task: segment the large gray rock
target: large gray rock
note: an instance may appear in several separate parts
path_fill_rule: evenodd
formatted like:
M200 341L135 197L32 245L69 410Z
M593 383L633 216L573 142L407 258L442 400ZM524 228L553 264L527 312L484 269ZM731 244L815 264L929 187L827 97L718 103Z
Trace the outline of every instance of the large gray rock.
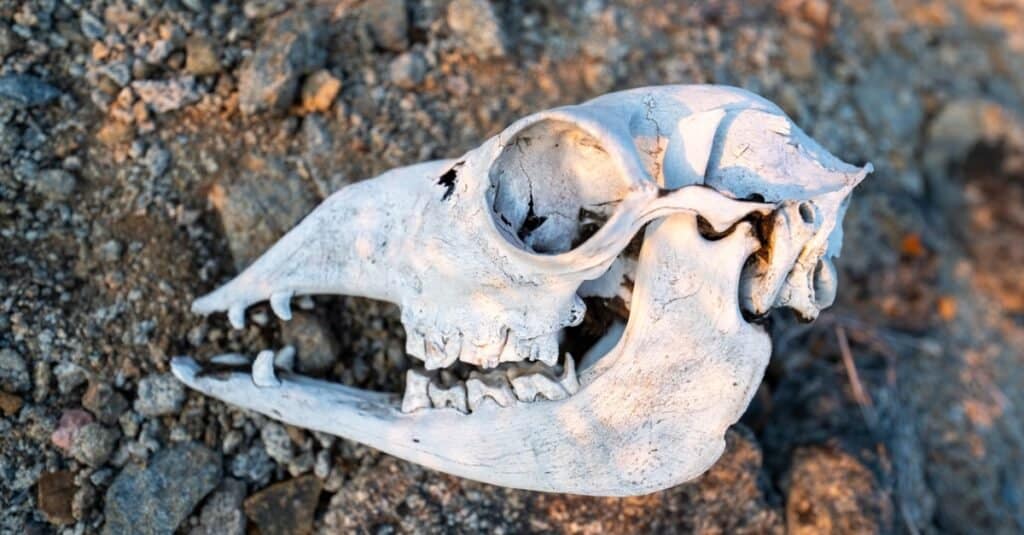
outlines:
M250 115L266 111L279 111L288 107L295 98L301 77L322 67L326 59L326 52L322 46L323 31L314 11L300 10L285 15L275 20L268 26L258 47L243 65L239 77L239 108L243 114Z
M117 477L106 493L104 534L173 534L182 521L186 519L196 505L219 484L222 476L220 456L198 443L185 443L160 452L153 456L146 468L130 464Z

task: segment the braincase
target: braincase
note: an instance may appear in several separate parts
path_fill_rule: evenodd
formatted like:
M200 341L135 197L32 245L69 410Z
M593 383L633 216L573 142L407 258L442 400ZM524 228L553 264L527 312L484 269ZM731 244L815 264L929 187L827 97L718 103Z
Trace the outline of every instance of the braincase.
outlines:
M728 113L719 127L705 177L705 184L737 198L747 198L758 196L771 203L786 200L805 200L852 185L861 174L861 170L838 159L808 136L787 117L777 113L753 109L742 109Z
M538 253L555 254L568 251L598 229L629 189L629 180L604 146L595 138L577 125L564 120L544 119L518 132L504 145L490 168L488 197L495 222L516 245Z

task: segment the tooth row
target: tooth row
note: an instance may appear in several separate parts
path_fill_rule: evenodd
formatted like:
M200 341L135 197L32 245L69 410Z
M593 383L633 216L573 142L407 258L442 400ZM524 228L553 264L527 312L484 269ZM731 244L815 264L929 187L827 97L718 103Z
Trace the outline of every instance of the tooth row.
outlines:
M269 301L272 310L277 317L286 322L292 318L291 301L295 294L291 291L275 292L270 296ZM241 329L245 328L246 322L246 313L247 305L238 303L228 308L227 314L229 322L234 329ZM301 309L306 310L314 309L314 302L310 296L303 296L299 298L298 304Z
M538 361L552 367L556 365L559 357L559 332L529 339L517 338L506 329L497 340L481 344L465 341L460 333L435 337L425 335L413 327L407 331L406 344L406 352L423 360L426 370L435 370L449 367L458 360L486 369L494 368L504 362Z
M465 382L448 380L445 386L422 371L410 368L406 376L406 387L402 403L402 412L409 413L428 408L452 408L462 413L468 413L487 403L493 403L500 407L508 407L520 402L527 403L542 399L553 401L564 399L576 393L579 387L572 355L567 355L560 375L556 378L548 367L537 364L524 368L511 368L506 371L495 370L484 373L473 371Z

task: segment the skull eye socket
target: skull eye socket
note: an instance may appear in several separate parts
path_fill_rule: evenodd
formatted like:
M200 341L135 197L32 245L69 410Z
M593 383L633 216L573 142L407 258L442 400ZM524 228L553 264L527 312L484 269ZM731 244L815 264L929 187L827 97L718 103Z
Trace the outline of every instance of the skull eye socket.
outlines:
M495 224L510 243L528 251L543 254L559 254L571 250L599 230L628 191L629 185L611 156L597 139L570 122L550 119L532 125L517 133L502 149L489 170L488 200Z

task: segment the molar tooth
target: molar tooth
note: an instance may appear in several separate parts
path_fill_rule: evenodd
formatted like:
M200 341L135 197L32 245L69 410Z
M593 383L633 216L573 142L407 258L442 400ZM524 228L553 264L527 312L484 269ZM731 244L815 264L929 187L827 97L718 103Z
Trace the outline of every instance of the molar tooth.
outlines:
M422 333L411 327L406 327L406 353L421 360L426 361L426 343Z
M450 335L444 339L444 352L447 356L453 362L461 357L461 354L463 338L461 332L457 332Z
M571 354L566 353L564 361L562 374L559 377L558 382L570 396L574 394L579 390L579 384L575 368L575 363Z
M564 399L570 395L562 385L557 381L549 376L545 373L537 373L529 376L533 382L534 388L540 395L549 400L554 401Z
M508 375L513 389L517 398L522 401L529 402L536 400L539 396L545 399L554 401L564 399L570 395L569 390L552 377L548 368L540 363L535 363L528 367L513 368L509 370Z
M272 294L269 301L273 312L282 320L287 321L292 318L291 303L290 303L293 293L289 291L284 292L279 292Z
M252 371L252 378L253 382L256 386L265 388L278 387L281 385L275 374L274 367L274 351L268 349L259 352L253 364Z
M515 403L515 395L509 384L507 377L502 372L494 371L484 374L474 371L466 382L467 397L469 409L473 411L483 403L485 399L489 399L501 407L507 407Z
M498 357L499 362L516 362L520 361L519 354L520 340L510 333L501 351L499 358Z
M417 370L413 369L408 369L406 376L406 385L401 408L402 413L411 413L424 408L430 408L432 404L427 392L430 381L428 376Z
M453 408L464 414L468 412L466 387L463 383L459 382L447 387L440 386L437 382L431 381L427 387L427 393L432 403L435 408L443 408L448 407Z
M458 353L449 353L445 351L445 345L442 341L427 339L425 342L425 365L428 370L432 370L440 368L446 368L454 363L458 358Z
M558 334L554 333L549 335L539 337L535 340L538 353L535 359L540 361L547 365L552 367L556 365L559 357L559 351Z
M509 334L507 329L503 329L499 338L487 341L481 344L471 344L470 349L463 344L463 349L469 349L469 352L464 352L460 357L463 361L477 366L483 368L495 368L501 361L501 357L508 340Z
M243 329L245 326L245 313L246 307L242 304L235 304L230 307L228 311L228 319L233 328L238 329Z

